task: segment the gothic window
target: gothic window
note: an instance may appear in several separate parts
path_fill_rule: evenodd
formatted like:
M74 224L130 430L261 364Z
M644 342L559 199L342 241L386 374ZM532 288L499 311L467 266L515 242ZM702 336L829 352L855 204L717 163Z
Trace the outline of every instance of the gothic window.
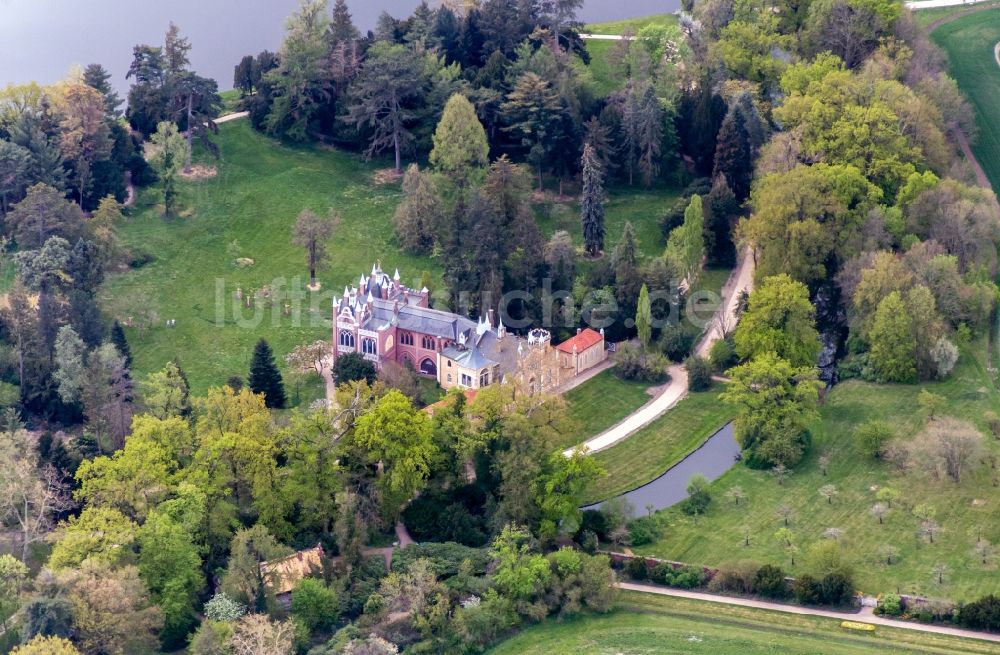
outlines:
M489 385L489 380L490 376L488 370L484 370L480 376L480 383L479 385L481 388Z
M377 345L375 339L370 338L366 338L362 340L362 353L367 354L373 355L377 353Z
M413 334L408 332L400 332L400 344L412 346L414 342Z
M355 345L355 336L350 332L345 330L340 332L339 341L340 345L353 348Z
M430 358L426 358L420 362L420 373L431 376L436 376L437 372L436 365Z
M431 337L425 336L422 339L422 345L424 349L431 350L436 350L435 340Z

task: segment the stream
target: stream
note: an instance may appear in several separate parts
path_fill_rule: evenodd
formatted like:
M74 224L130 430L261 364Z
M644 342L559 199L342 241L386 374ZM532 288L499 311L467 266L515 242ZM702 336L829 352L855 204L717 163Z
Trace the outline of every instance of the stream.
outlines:
M715 480L739 462L740 448L734 437L733 424L728 423L710 437L698 448L654 480L623 495L636 510L641 512L651 505L655 511L668 508L684 500L687 496L686 489L691 476L700 473L710 481ZM585 510L599 508L603 502L581 508Z

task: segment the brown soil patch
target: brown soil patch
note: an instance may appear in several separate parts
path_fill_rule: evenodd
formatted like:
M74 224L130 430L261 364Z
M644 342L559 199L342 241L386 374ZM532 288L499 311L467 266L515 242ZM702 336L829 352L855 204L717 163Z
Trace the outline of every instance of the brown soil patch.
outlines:
M985 505L987 501L984 499L978 499L978 498L972 500L971 505L974 507L979 507Z
M195 181L212 178L217 175L217 169L213 166L206 166L197 164L192 166L190 171L181 171L180 176L187 180Z
M387 168L385 169L379 169L374 172L372 176L372 182L376 185L380 185L393 184L398 182L403 178L402 174L397 173L394 168Z

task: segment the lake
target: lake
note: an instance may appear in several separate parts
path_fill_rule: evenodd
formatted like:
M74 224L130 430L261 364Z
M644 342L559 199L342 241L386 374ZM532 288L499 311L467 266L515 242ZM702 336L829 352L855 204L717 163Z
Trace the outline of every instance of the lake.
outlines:
M169 22L174 21L192 42L191 63L197 73L217 79L222 90L232 88L233 68L243 55L256 53L264 49L277 50L282 40L284 20L298 5L298 0L173 0L158 2L146 0L0 0L0 85L33 81L49 84L63 78L72 65L100 63L112 73L114 83L124 98L129 83L124 79L136 43L161 44ZM680 0L586 0L578 18L584 21L600 21L676 11ZM356 24L363 30L372 29L379 14L384 10L397 17L408 15L421 0L347 0Z

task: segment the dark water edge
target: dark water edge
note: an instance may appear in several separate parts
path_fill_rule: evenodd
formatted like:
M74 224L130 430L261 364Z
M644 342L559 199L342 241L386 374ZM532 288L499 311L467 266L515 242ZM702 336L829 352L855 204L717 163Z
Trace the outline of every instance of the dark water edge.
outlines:
M702 474L710 481L717 479L739 462L740 448L734 437L733 425L731 421L710 437L699 447L656 479L623 495L639 513L651 505L655 511L668 508L688 498L686 488L691 477L696 474ZM604 501L584 507L583 509L598 509Z
M281 43L285 19L299 5L299 0L175 0L171 2L136 2L132 0L0 0L0 85L33 81L48 85L65 77L71 66L99 62L112 73L112 81L123 96L128 87L125 77L131 59L132 47L138 43L160 44L170 21L175 22L192 42L191 63L197 73L216 79L224 91L232 87L233 68L243 55L256 53L264 49L277 50ZM604 21L677 11L680 0L586 0L578 18L586 22ZM364 31L373 28L380 13L386 11L397 17L408 16L421 0L347 0L357 25Z

